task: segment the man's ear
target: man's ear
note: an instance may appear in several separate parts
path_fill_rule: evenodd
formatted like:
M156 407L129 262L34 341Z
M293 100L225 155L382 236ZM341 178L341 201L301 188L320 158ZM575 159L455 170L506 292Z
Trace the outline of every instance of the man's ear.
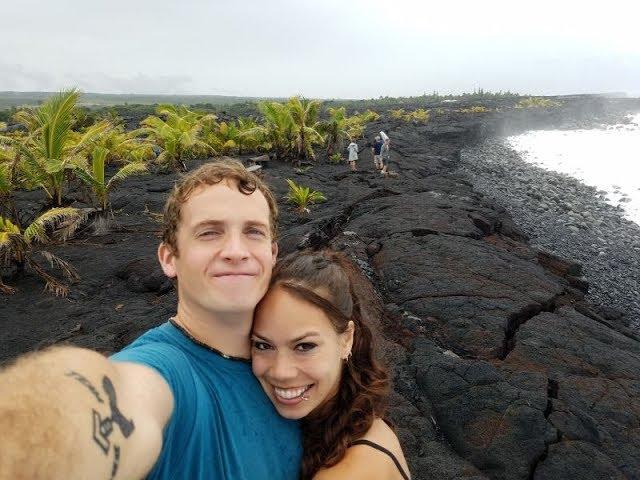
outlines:
M160 265L163 271L167 277L171 278L175 278L177 275L175 264L176 255L174 253L171 247L163 242L161 242L158 248L157 253Z
M276 264L278 252L278 245L276 241L272 242L272 266L274 266Z

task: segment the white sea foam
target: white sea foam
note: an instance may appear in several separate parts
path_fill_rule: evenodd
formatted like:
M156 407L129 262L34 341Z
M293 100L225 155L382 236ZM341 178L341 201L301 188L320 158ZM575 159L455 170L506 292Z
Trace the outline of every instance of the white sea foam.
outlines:
M520 135L508 137L507 141L513 149L517 150L526 161L547 169L567 174L599 189L607 192L607 201L614 205L620 205L624 210L624 216L640 225L640 113L630 116L631 123L611 126L602 129L580 130L547 130L533 131Z

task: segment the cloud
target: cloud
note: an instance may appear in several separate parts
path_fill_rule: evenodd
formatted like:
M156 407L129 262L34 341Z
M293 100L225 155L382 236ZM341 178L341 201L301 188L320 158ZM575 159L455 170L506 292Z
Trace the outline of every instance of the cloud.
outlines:
M56 82L54 75L44 72L27 68L23 65L17 64L0 63L0 91L50 91Z
M92 73L72 74L68 74L64 75L65 86L76 86L85 91L89 92L112 93L133 93L144 94L148 93L163 94L180 94L191 93L193 90L193 78L188 75L179 74L171 75L150 75L139 73L132 76L116 76L100 72L90 72Z
M634 15L625 15L624 0L609 0L605 9L577 8L575 2L540 0L534 9L515 10L509 0L488 0L481 2L427 2L415 0L321 0L302 2L295 0L212 2L208 0L136 0L136 7L145 15L122 15L130 10L131 0L61 0L54 2L23 0L3 6L3 32L13 45L3 51L0 66L0 90L55 90L74 85L86 91L113 93L224 94L255 96L283 96L298 93L308 96L362 98L383 95L415 95L425 92L457 93L479 87L489 90L550 93L635 89L640 73L640 34Z
M57 91L65 88L76 87L86 92L111 93L170 94L185 94L192 93L194 89L192 76L182 74L168 75L150 75L139 73L129 76L116 76L101 72L71 73L52 74L35 69L31 69L19 64L0 63L0 91Z

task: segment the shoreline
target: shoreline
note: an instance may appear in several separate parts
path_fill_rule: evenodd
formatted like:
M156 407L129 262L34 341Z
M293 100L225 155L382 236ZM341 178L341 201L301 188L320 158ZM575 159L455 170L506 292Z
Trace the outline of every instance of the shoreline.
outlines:
M586 185L579 180L526 162L521 155L507 144L505 138L490 138L479 144L462 150L459 171L478 191L492 198L510 213L514 221L528 236L531 247L541 249L571 261L580 263L589 286L585 299L597 307L599 314L628 326L636 332L640 331L640 286L637 281L640 270L640 226L623 217L624 211L606 202L595 187Z

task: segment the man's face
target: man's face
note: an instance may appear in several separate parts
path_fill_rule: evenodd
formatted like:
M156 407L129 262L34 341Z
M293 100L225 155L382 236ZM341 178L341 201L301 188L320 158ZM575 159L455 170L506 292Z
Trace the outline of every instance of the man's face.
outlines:
M159 260L166 275L178 278L178 290L181 306L195 314L205 312L215 314L231 314L252 313L256 305L266 292L277 255L277 246L270 234L270 211L264 195L258 190L249 195L240 192L233 182L224 182L196 189L182 207L181 218L176 237L179 255L174 254L167 245L161 244L158 251Z

